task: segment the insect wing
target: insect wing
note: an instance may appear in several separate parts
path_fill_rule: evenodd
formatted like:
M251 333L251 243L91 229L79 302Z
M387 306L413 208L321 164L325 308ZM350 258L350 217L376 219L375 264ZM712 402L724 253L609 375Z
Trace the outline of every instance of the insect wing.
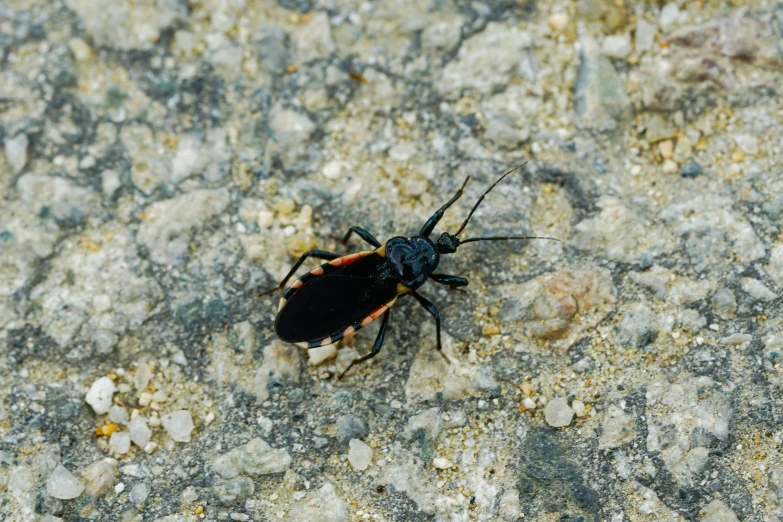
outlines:
M276 333L282 340L293 343L318 341L329 338L334 341L342 337L342 333L351 326L354 332L363 326L362 321L375 310L394 299L397 294L397 281L384 276L383 270L385 259L377 254L370 254L346 266L334 266L327 263L315 270L299 279L303 283L294 290L286 292L287 301L280 311L275 324Z

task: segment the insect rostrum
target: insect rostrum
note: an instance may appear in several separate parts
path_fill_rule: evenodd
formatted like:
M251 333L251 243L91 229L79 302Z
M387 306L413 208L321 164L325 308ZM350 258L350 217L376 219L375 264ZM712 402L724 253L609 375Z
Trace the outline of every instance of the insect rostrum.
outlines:
M266 292L262 295L281 289L307 258L312 257L328 261L295 280L282 294L274 330L281 340L312 348L328 345L354 333L379 318L381 323L375 342L368 353L353 360L339 377L343 376L353 365L367 360L378 354L383 343L389 317L389 311L398 298L411 294L436 320L436 348L441 354L441 320L437 307L416 291L428 280L453 287L468 286L467 278L435 272L441 256L455 253L461 245L471 242L501 240L556 239L536 236L503 236L460 239L458 237L486 195L507 176L526 164L522 164L506 172L482 194L459 229L453 235L445 231L434 243L429 237L447 209L462 196L468 177L455 195L430 217L415 237L395 237L382 244L368 231L358 226L351 227L343 238L345 244L353 232L375 249L342 255L320 250L312 250L304 253L277 287Z

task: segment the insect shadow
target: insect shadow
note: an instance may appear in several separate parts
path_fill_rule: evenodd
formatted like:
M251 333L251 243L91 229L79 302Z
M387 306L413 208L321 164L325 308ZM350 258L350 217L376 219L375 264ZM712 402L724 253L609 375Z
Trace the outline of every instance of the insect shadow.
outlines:
M455 253L460 246L471 242L542 239L561 241L556 238L537 236L494 236L462 239L458 238L487 194L510 174L525 166L526 162L506 172L481 195L460 227L453 235L445 231L434 243L429 237L447 209L462 196L470 176L465 181L455 195L429 218L415 237L394 237L382 244L368 231L358 226L351 226L341 241L344 245L353 233L357 235L374 249L341 255L322 250L310 250L301 256L278 286L260 294L265 295L282 289L307 258L312 257L328 261L296 279L284 292L281 298L274 328L280 340L297 344L308 349L331 344L354 333L377 319L381 319L380 329L370 351L365 355L355 358L337 378L342 378L354 365L371 359L380 352L385 336L391 308L399 298L408 295L416 299L436 321L436 350L448 361L442 350L440 314L435 305L417 291L428 280L452 287L468 286L468 280L463 277L435 272L442 256Z

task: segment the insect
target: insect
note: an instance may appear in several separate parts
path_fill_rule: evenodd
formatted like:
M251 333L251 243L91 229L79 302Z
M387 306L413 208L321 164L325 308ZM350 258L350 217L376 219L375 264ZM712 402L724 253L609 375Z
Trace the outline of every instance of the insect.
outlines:
M357 226L350 227L341 242L345 244L354 233L374 249L342 255L322 250L310 250L302 255L278 286L260 295L281 290L304 262L311 257L328 261L298 278L285 290L281 299L274 327L276 333L281 340L298 344L309 349L328 345L352 334L380 318L380 328L370 351L362 356L355 358L337 378L341 378L355 365L375 357L381 349L387 329L390 310L399 298L408 295L416 299L434 319L436 324L436 350L443 355L441 341L441 316L435 305L419 293L418 289L428 280L452 287L463 287L469 284L467 278L435 272L442 256L455 253L462 244L483 241L544 239L558 240L554 238L533 236L507 236L479 237L463 239L458 238L487 194L511 173L523 167L525 163L506 172L482 194L456 233L443 232L435 242L429 237L447 209L462 196L470 176L465 181L455 195L429 218L415 237L393 237L382 245L369 231Z

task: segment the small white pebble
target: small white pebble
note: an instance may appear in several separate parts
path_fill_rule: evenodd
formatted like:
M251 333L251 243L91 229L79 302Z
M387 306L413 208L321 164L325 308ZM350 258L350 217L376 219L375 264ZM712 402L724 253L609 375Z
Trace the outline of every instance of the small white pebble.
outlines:
M437 469L445 470L452 468L452 463L447 459L442 457L438 457L433 460L432 465Z
M532 398L528 397L527 397L523 400L523 404L528 410L532 410L536 408L536 403Z
M578 400L574 400L571 406L575 413L576 413L577 417L584 417L586 410L585 405L582 401Z
M556 34L560 33L566 29L569 23L569 15L565 12L557 12L559 13L554 13L548 17L547 22L551 30Z
M130 448L131 440L130 434L127 432L115 432L112 433L109 441L109 445L111 449L113 454L118 455L127 454Z
M274 213L271 211L265 210L259 212L257 218L257 223L260 228L265 229L271 227L274 222Z
M28 137L24 134L19 134L12 138L7 138L5 142L5 152L7 161L13 173L20 172L25 166L28 160L27 153L29 142Z
M112 405L109 411L108 420L115 423L120 424L128 424L128 414L126 409L118 405Z
M341 176L343 169L343 163L337 160L333 160L326 164L323 168L322 173L326 178L331 179L337 179Z
M111 298L105 294L98 294L93 297L93 306L96 311L100 313L108 311L112 308Z
M372 449L364 442L358 439L350 439L349 446L348 460L353 469L357 471L363 471L367 469L371 463L372 459Z
M310 366L316 366L337 356L337 350L336 345L332 344L327 346L318 347L308 350L309 362Z
M112 380L107 377L101 377L92 384L84 400L92 407L96 414L103 414L108 412L112 403L112 396L117 390Z
M575 411L569 406L565 397L560 397L554 399L547 404L544 411L545 420L551 427L564 427L570 425L574 415Z
M192 417L188 410L178 410L166 415L162 417L161 421L165 430L174 441L181 442L189 442L191 439L191 434L194 428Z
M73 499L81 495L85 488L84 484L62 465L58 464L52 472L47 480L46 488L49 495L55 498L65 500Z
M115 493L119 494L123 492L124 491L126 486L125 485L125 484L121 482L117 484L114 486Z

